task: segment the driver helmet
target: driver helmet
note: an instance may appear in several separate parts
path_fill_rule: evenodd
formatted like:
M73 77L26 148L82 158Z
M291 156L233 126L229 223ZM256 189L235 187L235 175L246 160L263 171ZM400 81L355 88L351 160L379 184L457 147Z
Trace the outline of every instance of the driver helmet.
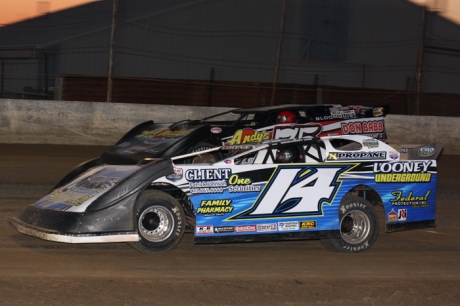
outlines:
M279 163L294 163L299 161L299 153L297 149L293 147L283 147L285 148L278 149L276 153L276 162Z
M289 111L283 111L278 114L276 122L279 124L284 124L295 123L295 115L293 112Z

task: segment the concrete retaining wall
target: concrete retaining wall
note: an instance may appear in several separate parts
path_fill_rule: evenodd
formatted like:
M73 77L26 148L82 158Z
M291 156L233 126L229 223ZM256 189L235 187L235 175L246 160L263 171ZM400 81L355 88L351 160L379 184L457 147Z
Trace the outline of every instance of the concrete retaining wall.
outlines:
M385 124L387 131L387 135L390 143L421 144L425 144L435 142L442 142L444 145L444 154L460 154L460 117L417 116L397 115L387 115L385 118Z
M30 143L53 144L98 145L110 145L114 143L130 129L140 123L149 120L156 122L176 122L181 120L201 118L231 109L229 108L199 107L133 104L81 102L49 101L16 100L0 99L0 143Z
M0 143L24 143L94 145L111 145L132 127L144 121L151 120L158 122L175 122L180 120L201 118L231 109L229 108L177 106L169 105L153 105L85 102L43 101L0 99ZM390 114L385 119L388 136L391 143L404 143L421 144L439 141L444 142L444 154L460 154L460 118L453 117L407 116Z

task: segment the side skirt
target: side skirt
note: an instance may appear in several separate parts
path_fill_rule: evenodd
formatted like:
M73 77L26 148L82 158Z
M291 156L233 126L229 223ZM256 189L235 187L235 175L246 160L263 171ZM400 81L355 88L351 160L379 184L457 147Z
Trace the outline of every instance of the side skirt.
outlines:
M425 220L427 221L410 222L406 222L394 223L386 224L386 232L388 233L398 231L427 228L435 228L436 226L435 220Z
M195 235L194 244L220 243L228 243L251 242L265 242L270 241L293 240L299 240L316 239L325 238L340 237L340 231L335 230L333 231L318 231L290 232L284 233L262 234L248 234L238 235L212 236L208 236L200 237Z

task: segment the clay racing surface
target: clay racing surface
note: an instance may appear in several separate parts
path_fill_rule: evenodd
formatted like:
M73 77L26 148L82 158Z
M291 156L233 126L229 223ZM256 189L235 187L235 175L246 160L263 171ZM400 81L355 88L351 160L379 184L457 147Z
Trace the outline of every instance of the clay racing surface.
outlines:
M439 176L437 228L385 234L383 228L383 210L377 210L381 217L381 233L375 245L369 251L359 254L340 254L327 251L319 241L306 241L211 245L193 245L192 234L187 234L175 250L157 255L148 255L133 250L126 244L105 244L75 245L50 242L20 234L7 222L8 218L17 215L27 205L45 195L60 178L76 165L103 152L104 147L21 145L2 145L0 147L0 305L7 305L399 305L460 305L460 203L459 156L441 156L438 170Z

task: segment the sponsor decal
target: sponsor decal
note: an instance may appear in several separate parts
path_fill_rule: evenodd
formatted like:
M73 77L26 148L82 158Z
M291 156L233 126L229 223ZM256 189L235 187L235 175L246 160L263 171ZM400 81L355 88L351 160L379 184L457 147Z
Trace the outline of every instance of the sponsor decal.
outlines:
M406 182L430 182L431 180L431 173L393 173L389 174L376 174L375 177L375 182L380 183L385 183Z
M257 227L257 232L268 232L277 231L277 224L275 223L271 224L258 224Z
M63 210L77 211L79 207L86 204L100 194L115 187L119 182L135 172L138 167L130 166L105 166L98 169L95 167L95 171L92 175L73 181L72 183L54 191L51 194L47 195L38 202L33 205L39 209L59 210L65 211Z
M304 138L310 136L314 137L319 135L321 132L323 127L319 124L310 124L308 125L282 126L276 126L273 132L273 139L297 139Z
M236 150L236 151L241 150L249 150L254 148L253 146L247 145L235 145L229 146L227 145L222 147L223 150L227 150L231 151Z
M215 187L226 187L227 185L225 181L205 181L203 182L189 182L189 187L194 188L198 188Z
M79 206L93 197L107 189L109 189L118 183L119 179L116 177L112 177L99 176L95 177L89 177L75 184L63 189L48 195L43 199L50 200L56 202L60 201L65 204L72 206Z
M349 105L348 107L354 110L355 110L356 113L360 113L360 111L363 107L364 106L356 105Z
M174 182L182 179L183 177L183 170L180 168L174 168L174 173L166 176L167 179Z
M208 194L222 193L227 186L226 182L224 181L205 181L203 182L189 182L190 192L193 194L205 194L210 193Z
M222 132L222 129L219 127L215 127L211 128L211 133L216 134L218 134Z
M400 156L398 152L394 151L390 151L389 153L389 157L394 160L395 160L399 159Z
M252 184L252 180L249 178L242 178L237 174L232 174L228 180L229 185L248 185Z
M412 206L413 208L428 207L429 203L428 202L428 197L432 191L428 190L425 195L418 196L414 195L412 191L404 197L403 191L397 191L393 191L391 194L396 197L394 199L390 199L392 206Z
M384 151L379 151L377 152L333 152L329 153L327 160L365 160L382 159L386 159L386 152Z
M398 216L397 220L400 221L406 221L407 219L407 209L398 209Z
M401 147L400 152L401 153L410 153L408 152L412 149L411 148L405 147Z
M281 144L286 144L297 143L300 141L297 139L287 139L289 140L284 140L278 142Z
M337 107L330 108L331 115L332 114L354 114L356 113L355 109L352 108L348 106L335 106Z
M430 161L422 161L394 162L374 163L373 172L376 173L392 173L415 172L427 172L432 163L431 159Z
M214 227L214 233L227 233L234 232L234 227L232 226L220 226L218 227Z
M74 186L76 187L71 187L68 189L73 190L78 189L80 188L98 190L104 190L111 187L117 183L119 179L116 177L112 177L99 176L95 177L90 177L83 180L79 182Z
M246 157L242 160L241 164L253 164L255 159L255 157Z
M427 172L433 161L410 161L408 162L377 163L374 163L373 171L375 174L375 182L381 183L406 182L430 182L432 174Z
M354 110L345 111L343 110L337 110L331 109L331 115L327 116L315 117L316 121L332 120L339 119L353 119L358 117L354 111Z
M242 232L256 232L256 226L254 225L247 225L245 226L236 226L234 229L234 231L239 233Z
M200 152L208 150L214 148L208 145L203 145L205 146L200 146L194 149L193 150L191 153Z
M374 108L373 111L373 116L382 116L384 112L383 108L381 107L377 107L379 108Z
M145 140L158 138L156 139L170 139L182 137L190 133L191 131L192 130L183 129L179 129L171 130L167 127L163 127L165 128L160 128L153 130L148 131L144 131L140 134L134 137L136 138Z
M351 165L340 165L336 166L278 166L264 189L251 208L241 213L230 218L231 219L241 219L272 218L294 216L317 215L322 213L322 205L326 203L330 204L334 197L341 183L338 178L341 174L349 169Z
M270 135L269 132L265 131L260 131L254 130L250 128L245 128L235 132L231 139L227 141L225 145L233 145L249 143L257 143L270 139Z
M364 140L363 141L363 145L368 148L371 149L371 148L375 148L379 147L379 143L378 140L374 139L366 139Z
M232 200L202 200L199 207L197 208L196 213L197 214L202 214L207 216L212 215L223 215L227 213L231 213L235 207L231 206Z
M286 222L278 222L278 230L281 231L286 231L299 230L299 222L295 221L290 221Z
M57 202L62 200L62 203L73 206L79 206L81 205L95 195L97 192L93 194L90 195L80 196L76 194L67 193L67 190L61 190L49 195L45 197L46 200L50 200L55 201Z
M205 226L196 226L196 233L199 234L212 234L214 233L212 225L207 225Z
M226 180L230 177L231 173L231 169L227 168L220 169L215 169L209 168L211 169L191 169L186 171L185 176L186 180L189 181L193 181L222 180Z
M301 222L300 223L300 229L313 229L317 227L316 222L317 221L303 221Z
M229 192L233 193L238 192L260 192L261 187L257 185L252 185L252 180L249 178L240 178L237 174L233 174L228 180L229 188L228 187Z
M397 221L398 219L398 215L393 209L387 214L387 218L388 222L390 222Z
M435 149L433 147L429 146L427 147L423 147L418 150L418 155L422 157L428 157L434 154L435 153Z
M383 133L384 131L384 124L383 120L372 120L374 121L361 122L341 123L341 127L343 135L354 134L358 134L379 133Z

